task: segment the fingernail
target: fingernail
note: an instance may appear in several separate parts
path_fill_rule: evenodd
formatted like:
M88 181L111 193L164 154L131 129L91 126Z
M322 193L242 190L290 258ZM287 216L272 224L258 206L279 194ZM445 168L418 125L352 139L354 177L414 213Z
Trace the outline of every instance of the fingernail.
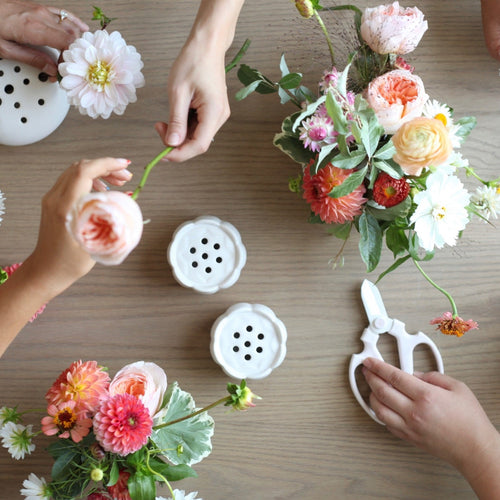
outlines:
M54 66L50 64L46 64L42 70L42 72L46 74L51 77L57 76L54 73Z
M415 372L414 370L413 375L420 378L424 375L424 372L416 371Z
M117 158L116 161L120 164L127 166L131 164L131 160L122 158Z
M179 145L180 141L180 137L179 134L175 133L173 133L169 135L167 141L168 145L172 146L176 146Z

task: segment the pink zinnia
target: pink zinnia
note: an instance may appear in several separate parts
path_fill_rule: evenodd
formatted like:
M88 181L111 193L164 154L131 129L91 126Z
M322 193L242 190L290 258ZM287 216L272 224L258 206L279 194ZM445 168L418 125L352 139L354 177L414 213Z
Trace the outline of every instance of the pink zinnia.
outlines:
M92 420L86 417L86 411L75 409L76 402L71 400L58 405L49 405L48 410L49 416L43 417L41 421L42 429L43 433L50 436L59 433L59 438L70 438L76 443L80 442L89 432L92 425Z
M108 491L114 500L131 500L127 485L128 485L128 480L130 476L130 473L124 470L119 470L119 476L118 481L112 486L107 487Z
M59 405L69 400L74 400L80 409L86 410L92 415L96 412L101 402L108 397L108 390L110 377L96 361L89 361L83 362L80 360L71 364L67 369L62 372L46 394L45 398L49 404Z
M3 267L2 269L6 272L9 277L22 265L22 261L21 263L15 263L11 265ZM29 320L31 323L45 310L46 306L44 303L35 313Z
M302 140L305 148L309 148L312 152L319 152L323 146L334 143L336 140L336 133L333 122L330 117L320 112L303 121L300 130L300 140Z
M445 312L442 316L434 319L430 321L430 324L437 325L436 329L447 335L454 335L460 338L463 334L472 329L478 329L478 324L471 319L467 320L464 320L458 316L453 316L451 312Z
M329 223L342 224L346 222L351 221L362 212L362 205L367 201L363 196L366 190L363 184L359 186L352 192L340 198L332 198L329 195L333 188L341 184L354 171L350 169L341 169L330 164L328 164L317 173L311 177L310 172L310 166L307 166L304 171L303 184L303 197L311 206L312 211L321 218L322 221Z
M138 450L147 443L149 437L152 431L153 422L148 410L138 398L128 393L114 395L104 402L94 417L93 426L97 441L100 443L104 450L123 456L125 456Z

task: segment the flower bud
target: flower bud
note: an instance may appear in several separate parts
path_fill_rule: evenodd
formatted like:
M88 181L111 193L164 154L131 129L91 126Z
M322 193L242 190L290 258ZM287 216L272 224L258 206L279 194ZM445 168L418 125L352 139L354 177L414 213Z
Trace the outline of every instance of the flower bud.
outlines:
M309 18L313 16L315 11L313 4L311 0L296 0L295 5L301 16L305 18Z
M244 381L243 379L240 385L228 383L227 389L230 394L230 396L224 406L232 406L236 410L243 411L255 406L252 399L262 399L253 393L246 385L245 379Z
M91 471L90 476L93 481L97 482L101 481L104 475L102 469L98 468L93 468Z

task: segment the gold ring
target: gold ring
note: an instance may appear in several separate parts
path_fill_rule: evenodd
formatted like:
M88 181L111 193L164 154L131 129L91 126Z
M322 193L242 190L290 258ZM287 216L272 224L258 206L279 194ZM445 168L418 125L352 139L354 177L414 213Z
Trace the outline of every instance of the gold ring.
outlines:
M64 10L60 10L59 15L58 13L59 19L58 23L62 23L67 17L68 19L68 13Z

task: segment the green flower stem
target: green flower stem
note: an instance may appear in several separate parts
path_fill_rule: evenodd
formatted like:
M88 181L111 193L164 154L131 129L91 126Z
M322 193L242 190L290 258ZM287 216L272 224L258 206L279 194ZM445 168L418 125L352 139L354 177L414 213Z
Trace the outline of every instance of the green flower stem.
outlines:
M163 475L151 468L149 461L151 456L151 452L149 451L148 450L146 461L146 466L149 472L154 476L158 476L167 486L169 490L171 496L173 500L175 500L175 496L173 492L173 490L170 484L170 483Z
M448 299L451 305L452 309L452 314L453 318L458 317L458 311L455 302L450 293L445 290L434 282L424 271L417 261L413 257L412 259L415 265L420 272L423 276L432 286L445 295Z
M143 174L139 184L130 197L135 200L144 186L146 182L150 172L155 165L164 157L174 149L174 146L169 146L159 154L150 162L146 166Z
M190 414L168 422L154 426L154 430L156 430L175 424L193 417L198 415L211 409L219 405L227 402L232 400L231 396L226 396L205 407L194 412Z
M332 66L335 66L335 59L333 46L329 35L325 25L317 10L314 10L314 14L326 38L330 53L332 64Z
M251 41L250 39L246 39L242 46L239 50L235 56L225 67L225 72L227 73L236 66L241 59L243 57L247 50L250 45Z

